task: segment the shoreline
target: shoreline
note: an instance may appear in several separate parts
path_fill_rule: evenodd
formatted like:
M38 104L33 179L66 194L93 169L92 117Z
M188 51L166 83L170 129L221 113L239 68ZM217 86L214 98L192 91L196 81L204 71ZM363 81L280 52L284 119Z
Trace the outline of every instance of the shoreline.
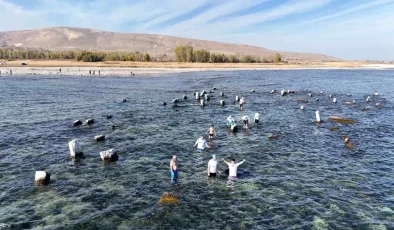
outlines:
M222 71L269 70L334 70L338 69L349 70L394 70L394 64L375 64L359 62L312 63L296 64L277 64L233 63L116 63L86 63L67 61L39 61L35 62L31 61L15 61L11 62L7 62L7 65L0 65L0 76L11 76L11 70L13 75L48 75L71 76L135 76L161 74L171 74L191 72ZM21 66L22 62L28 65ZM119 64L125 65L120 66Z

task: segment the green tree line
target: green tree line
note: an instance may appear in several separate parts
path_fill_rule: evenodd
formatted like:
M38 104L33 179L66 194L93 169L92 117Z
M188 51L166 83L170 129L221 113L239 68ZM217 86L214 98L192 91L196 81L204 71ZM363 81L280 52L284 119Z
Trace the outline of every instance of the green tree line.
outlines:
M214 63L278 63L282 62L282 58L280 54L276 53L274 57L261 57L249 55L229 55L223 54L211 53L207 50L202 49L193 51L193 47L188 45L186 46L177 46L175 49L175 61L180 62L198 62L205 63L209 62Z
M150 55L146 53L132 52L115 52L93 51L53 51L37 49L30 49L14 47L2 47L0 50L0 59L25 60L74 60L86 62L114 61L134 61L147 62L151 61Z

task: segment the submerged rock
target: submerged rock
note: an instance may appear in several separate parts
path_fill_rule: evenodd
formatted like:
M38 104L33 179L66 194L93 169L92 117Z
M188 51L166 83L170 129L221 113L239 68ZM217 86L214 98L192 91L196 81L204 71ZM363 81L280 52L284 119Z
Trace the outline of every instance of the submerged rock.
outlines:
M112 115L107 115L106 118L108 119L112 119L113 118Z
M331 116L327 118L329 119L327 120L340 123L353 124L356 122L352 119L347 119L335 116Z
M225 101L224 100L220 100L220 105L223 106L225 105Z
M316 230L320 230L327 229L329 227L328 223L324 220L316 216L315 215L313 222L313 229Z
M180 199L175 196L167 192L164 192L159 201L160 205L161 204L178 203Z

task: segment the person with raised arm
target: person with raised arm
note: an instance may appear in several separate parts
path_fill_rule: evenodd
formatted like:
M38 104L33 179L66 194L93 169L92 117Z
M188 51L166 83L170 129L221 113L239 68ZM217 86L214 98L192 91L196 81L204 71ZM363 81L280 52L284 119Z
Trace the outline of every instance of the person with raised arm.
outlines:
M229 169L229 178L232 179L237 178L237 172L238 166L244 163L246 161L244 160L238 163L235 162L235 159L233 159L232 158L231 163L226 161L224 158L221 159L228 165Z

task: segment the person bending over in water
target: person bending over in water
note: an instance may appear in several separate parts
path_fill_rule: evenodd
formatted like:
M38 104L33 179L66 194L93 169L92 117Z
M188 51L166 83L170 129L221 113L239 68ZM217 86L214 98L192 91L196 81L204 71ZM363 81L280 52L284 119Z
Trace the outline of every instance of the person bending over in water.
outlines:
M237 164L233 158L231 161L231 163L226 161L224 158L221 159L228 165L229 169L229 178L232 179L237 178L237 170L238 166L244 163L246 161L244 160L242 161L238 163Z
M208 163L208 166L207 171L208 177L216 177L216 173L217 171L220 175L220 172L218 166L218 162L216 158L216 154L214 154L212 158Z
M170 167L171 183L173 184L177 183L178 175L177 158L176 154L175 156L174 154L170 163Z
M208 129L206 133L209 133L209 139L212 140L213 140L213 136L215 135L216 137L216 131L214 127L214 125L211 125L209 129Z
M259 123L260 117L260 112L256 112L258 113L255 113L254 118L254 123L257 124Z
M241 112L243 110L245 102L245 101L243 96L240 100L239 104Z
M197 146L197 149L200 150L204 150L206 147L209 148L209 146L206 141L202 135L196 142L194 146Z
M243 115L239 121L241 121L242 120L244 124L243 127L244 129L248 129L248 124L250 120L251 119L247 116L249 115L244 115L244 117Z

